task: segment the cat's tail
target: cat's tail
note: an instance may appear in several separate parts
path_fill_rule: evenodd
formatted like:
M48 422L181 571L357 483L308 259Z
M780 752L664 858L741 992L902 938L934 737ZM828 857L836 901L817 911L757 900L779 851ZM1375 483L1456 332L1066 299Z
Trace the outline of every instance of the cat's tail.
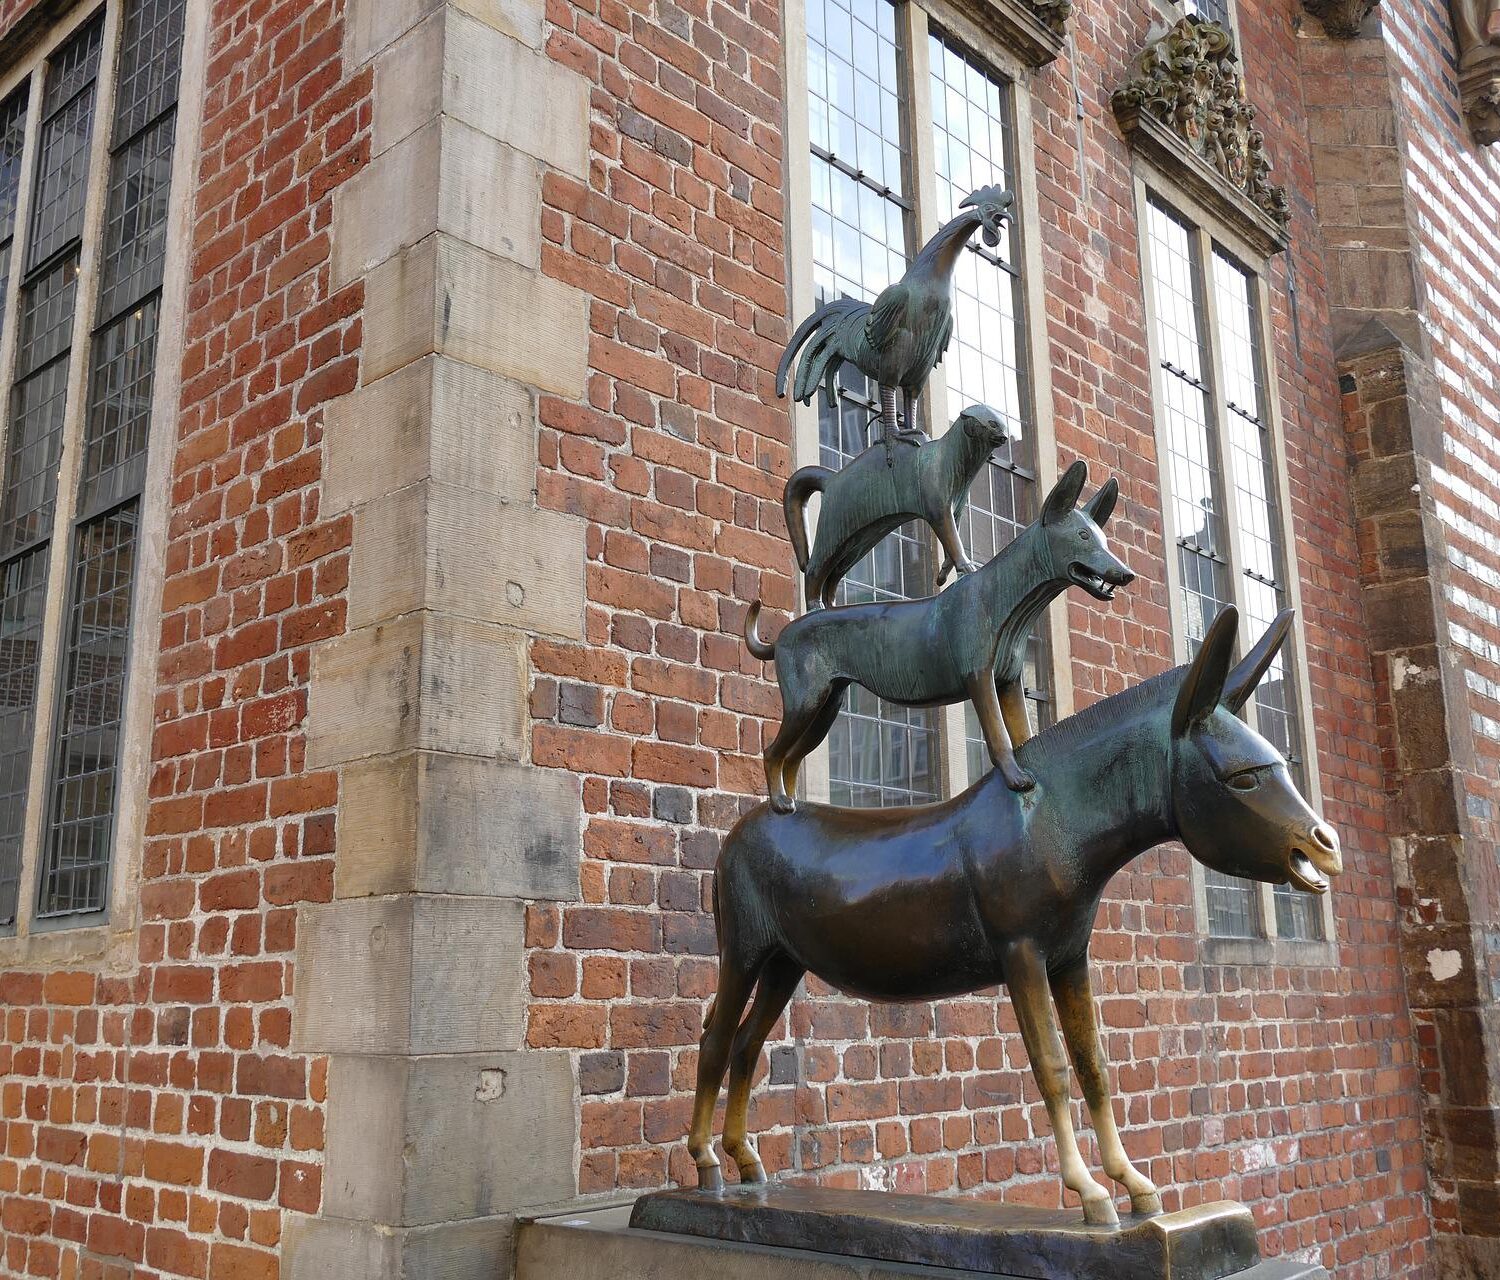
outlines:
M806 571L810 556L810 536L805 504L813 494L822 492L834 473L827 468L815 465L799 468L789 479L784 490L783 506L789 535L800 570Z
M756 600L751 605L747 613L745 623L745 632L746 644L752 655L761 660L770 660L774 658L775 644L762 639L758 631L758 621L761 610L761 600Z

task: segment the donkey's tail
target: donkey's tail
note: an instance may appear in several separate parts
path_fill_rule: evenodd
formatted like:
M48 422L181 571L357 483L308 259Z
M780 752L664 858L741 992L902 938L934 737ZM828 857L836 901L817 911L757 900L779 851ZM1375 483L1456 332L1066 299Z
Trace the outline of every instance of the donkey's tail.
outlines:
M715 869L712 891L712 900L713 916L716 938L716 947L719 953L721 968L723 963L722 942L719 896L719 873ZM702 1030L706 1031L712 1020L716 1009L717 997L711 999L704 1016Z
M762 661L774 659L775 644L762 639L758 631L758 622L761 609L761 601L757 600L751 604L746 616L745 627L746 642L751 654Z
M800 569L806 570L810 556L810 536L806 512L806 502L812 495L823 491L834 473L828 469L817 465L809 465L799 469L789 478L784 491L783 504L789 536Z

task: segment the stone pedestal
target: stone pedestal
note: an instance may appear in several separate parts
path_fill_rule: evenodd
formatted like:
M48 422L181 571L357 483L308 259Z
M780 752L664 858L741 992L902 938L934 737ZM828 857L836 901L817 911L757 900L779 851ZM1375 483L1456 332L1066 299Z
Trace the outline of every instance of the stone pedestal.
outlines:
M1212 1205L1150 1219L1126 1219L1119 1228L1087 1227L1073 1213L925 1197L781 1188L766 1202L732 1189L720 1198L675 1191L642 1198L634 1208L635 1222L724 1227L742 1237L727 1239L649 1229L633 1223L630 1205L532 1220L518 1228L516 1280L805 1280L1136 1280L1329 1280L1323 1268L1309 1263L1259 1259L1247 1210L1232 1204ZM799 1235L807 1241L802 1248L753 1242L743 1237L786 1238ZM718 1212L706 1203L718 1198Z

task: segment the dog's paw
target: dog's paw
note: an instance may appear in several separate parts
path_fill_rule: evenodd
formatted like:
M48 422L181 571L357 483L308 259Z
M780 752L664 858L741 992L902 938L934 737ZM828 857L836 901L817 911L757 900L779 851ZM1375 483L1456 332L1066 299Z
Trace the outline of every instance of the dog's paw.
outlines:
M1014 760L997 763L996 768L1001 774L1009 789L1016 791L1026 791L1032 789L1035 785L1035 779L1029 772L1019 766Z

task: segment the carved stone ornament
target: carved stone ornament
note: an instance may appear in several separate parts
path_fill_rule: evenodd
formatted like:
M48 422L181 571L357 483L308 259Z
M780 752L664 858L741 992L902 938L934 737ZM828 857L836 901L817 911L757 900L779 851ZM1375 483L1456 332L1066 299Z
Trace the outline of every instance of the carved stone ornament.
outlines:
M1303 0L1303 7L1321 22L1323 29L1329 36L1341 39L1349 39L1358 35L1367 16L1378 4L1380 0Z
M1064 49L1067 23L1074 7L1073 0L956 0L956 6L982 28L1020 56L1030 66L1041 67L1056 59Z
M1189 16L1180 20L1139 54L1128 79L1111 98L1118 122L1137 148L1148 152L1157 163L1171 166L1173 173L1234 218L1257 246L1270 253L1286 247L1290 208L1284 188L1272 183L1261 131L1254 126L1255 110L1245 97L1232 38L1219 24ZM1207 166L1221 182L1203 183L1192 162Z
M1457 47L1460 96L1465 116L1476 139L1481 145L1491 145L1500 140L1500 0L1450 0Z

